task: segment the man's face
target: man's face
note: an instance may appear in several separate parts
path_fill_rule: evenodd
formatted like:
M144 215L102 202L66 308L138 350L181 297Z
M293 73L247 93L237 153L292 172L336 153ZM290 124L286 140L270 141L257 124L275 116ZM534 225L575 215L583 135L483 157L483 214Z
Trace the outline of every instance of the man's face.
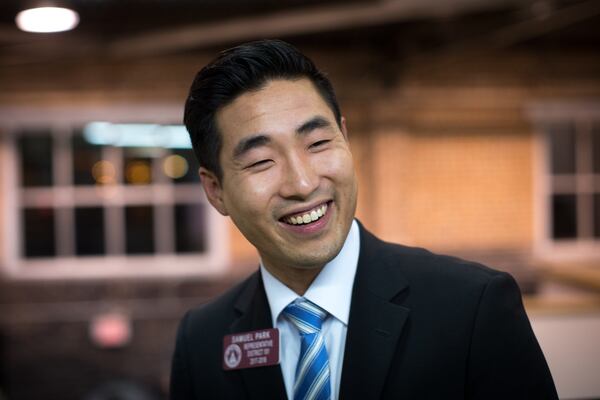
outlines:
M308 79L269 81L261 90L244 93L216 114L217 125L222 138L220 161L223 171L223 178L220 182L208 170L203 173L203 183L210 201L223 215L229 215L246 238L257 248L266 267L277 270L320 268L338 254L348 233L355 212L357 188L352 159L344 124L340 130L331 110Z

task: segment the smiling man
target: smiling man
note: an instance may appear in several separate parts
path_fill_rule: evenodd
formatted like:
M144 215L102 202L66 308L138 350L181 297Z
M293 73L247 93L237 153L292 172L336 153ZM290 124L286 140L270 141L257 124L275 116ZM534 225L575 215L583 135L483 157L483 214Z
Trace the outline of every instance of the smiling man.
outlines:
M297 293L303 294L326 263L332 260L339 252L348 234L356 206L356 181L343 118L338 124L331 109L319 94L310 80L306 78L274 79L264 83L259 90L249 91L240 95L216 113L216 122L223 141L219 159L224 174L219 178L213 172L202 168L201 174L206 192L211 202L221 214L230 216L242 233L258 249L264 268Z
M201 181L210 203L223 215L228 215L257 250L262 261L257 272L213 302L187 313L179 328L171 375L171 399L381 399L557 399L552 378L523 308L518 287L510 275L450 257L380 241L355 220L357 187L347 129L330 82L305 55L282 41L258 41L225 51L196 75L186 103L185 122L201 167Z

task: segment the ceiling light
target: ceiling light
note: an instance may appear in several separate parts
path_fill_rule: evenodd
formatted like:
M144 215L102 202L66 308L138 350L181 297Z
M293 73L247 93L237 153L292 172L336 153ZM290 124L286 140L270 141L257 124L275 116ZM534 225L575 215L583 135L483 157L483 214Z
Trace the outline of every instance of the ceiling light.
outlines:
M46 33L53 32L58 32L70 30L76 27L79 21L79 15L71 9L58 7L40 7L25 10L18 13L15 20L18 27L22 30L28 32Z

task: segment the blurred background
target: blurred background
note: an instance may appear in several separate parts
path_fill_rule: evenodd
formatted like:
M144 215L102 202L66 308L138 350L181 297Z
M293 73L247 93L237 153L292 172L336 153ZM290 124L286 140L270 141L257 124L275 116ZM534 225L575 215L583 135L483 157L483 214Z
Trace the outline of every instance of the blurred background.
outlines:
M68 7L77 13L72 30L53 33L25 32L16 26L18 12L41 5L33 1L0 1L0 399L166 399L175 328L184 311L212 298L257 268L257 254L231 223L210 209L198 181L197 166L181 121L184 98L196 72L220 50L256 38L281 38L301 48L331 77L347 120L360 184L358 217L369 229L385 239L473 259L513 274L521 286L526 307L563 399L600 398L600 144L600 1L594 0L95 0L45 1L46 6ZM41 16L37 23L57 24L60 16Z

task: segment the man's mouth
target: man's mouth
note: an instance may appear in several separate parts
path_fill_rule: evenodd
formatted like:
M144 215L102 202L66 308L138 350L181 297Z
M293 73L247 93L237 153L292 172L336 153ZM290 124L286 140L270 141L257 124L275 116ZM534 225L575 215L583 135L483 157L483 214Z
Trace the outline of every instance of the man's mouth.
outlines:
M324 203L310 210L305 211L301 213L295 214L282 218L282 222L293 225L300 225L309 224L318 220L324 216L327 212L328 207L328 203Z

